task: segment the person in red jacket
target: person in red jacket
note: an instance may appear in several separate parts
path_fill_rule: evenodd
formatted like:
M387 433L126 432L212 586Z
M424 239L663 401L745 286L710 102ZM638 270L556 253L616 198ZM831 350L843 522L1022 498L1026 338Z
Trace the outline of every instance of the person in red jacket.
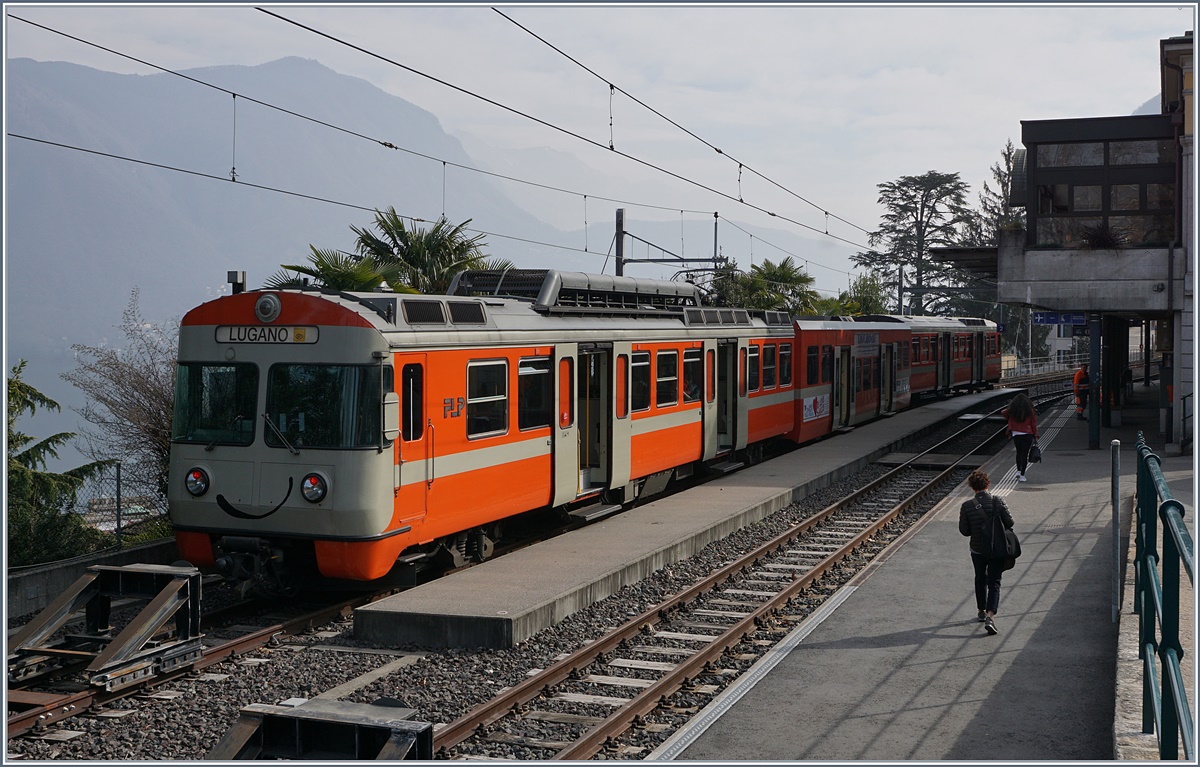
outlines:
M1025 483L1030 450L1038 435L1036 410L1028 396L1022 393L1015 396L1008 407L1001 411L1001 415L1007 418L1007 435L1012 438L1016 449L1017 480Z

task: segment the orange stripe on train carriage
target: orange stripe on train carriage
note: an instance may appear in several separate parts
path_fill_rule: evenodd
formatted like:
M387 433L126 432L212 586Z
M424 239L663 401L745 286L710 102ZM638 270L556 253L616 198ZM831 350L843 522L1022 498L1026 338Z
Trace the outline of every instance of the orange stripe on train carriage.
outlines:
M547 454L443 476L435 476L432 483L420 482L418 486L403 488L397 498L396 512L389 530L411 524L413 531L407 535L411 543L422 543L471 527L486 524L499 519L546 506L551 502L551 485L552 469L551 456ZM425 503L428 513L423 516L412 514L419 503Z
M630 477L639 478L695 461L700 460L702 453L702 425L698 418L696 422L632 435L631 442Z

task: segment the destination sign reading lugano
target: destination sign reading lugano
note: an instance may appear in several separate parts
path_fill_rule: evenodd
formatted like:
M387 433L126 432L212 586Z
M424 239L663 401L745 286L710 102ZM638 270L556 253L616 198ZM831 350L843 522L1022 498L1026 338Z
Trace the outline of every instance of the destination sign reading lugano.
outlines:
M314 326L217 326L216 331L216 342L221 343L289 344L307 344L316 343L318 339L318 328Z

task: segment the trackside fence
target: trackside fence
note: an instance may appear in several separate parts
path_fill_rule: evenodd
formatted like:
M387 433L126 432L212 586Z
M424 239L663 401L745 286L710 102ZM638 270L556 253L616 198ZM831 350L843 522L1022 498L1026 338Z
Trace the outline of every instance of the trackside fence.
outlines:
M1193 542L1184 522L1185 506L1173 498L1161 469L1161 461L1146 444L1143 434L1139 431L1136 448L1138 458L1137 471L1134 608L1139 617L1139 658L1143 664L1143 696L1142 733L1157 733L1160 759L1178 760L1179 743L1183 745L1186 760L1195 762L1194 736L1186 686L1180 667L1183 650L1179 638L1181 567L1194 585L1193 564ZM1162 552L1159 556L1160 521Z

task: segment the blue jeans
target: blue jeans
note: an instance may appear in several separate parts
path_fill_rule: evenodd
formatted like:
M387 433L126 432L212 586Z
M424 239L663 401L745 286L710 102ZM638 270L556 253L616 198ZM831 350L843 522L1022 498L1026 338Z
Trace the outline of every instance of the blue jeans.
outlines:
M974 581L977 609L997 613L1000 597L1001 578L1005 559L1001 558L989 558L971 551L971 558L974 566L975 576Z

